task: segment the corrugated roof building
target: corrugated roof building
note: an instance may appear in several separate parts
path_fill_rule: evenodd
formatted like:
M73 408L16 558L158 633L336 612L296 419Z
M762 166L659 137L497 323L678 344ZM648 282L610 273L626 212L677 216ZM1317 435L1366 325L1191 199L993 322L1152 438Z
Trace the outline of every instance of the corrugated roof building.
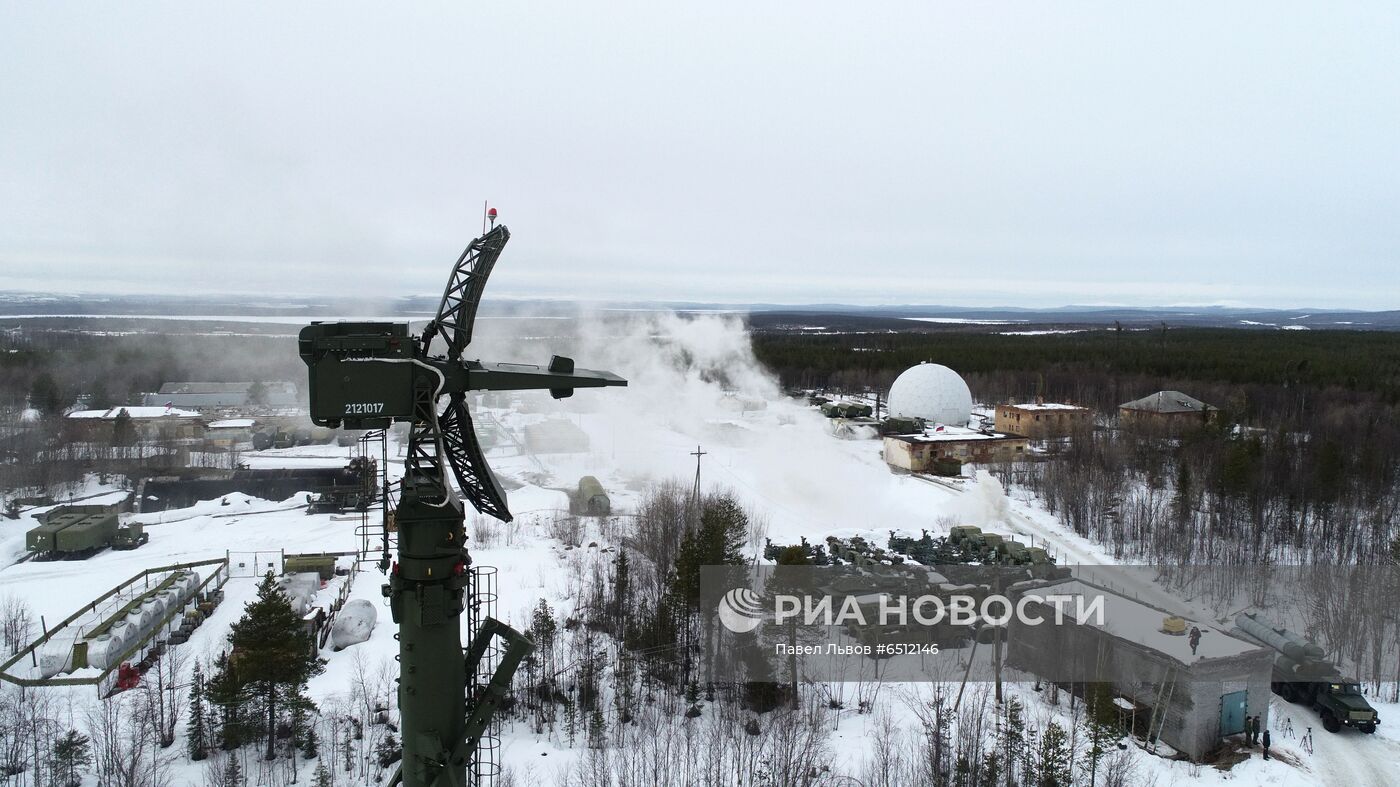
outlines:
M167 406L200 409L227 407L247 407L252 406L285 407L296 406L300 401L296 385L286 381L249 382L168 382L162 385L158 393L145 394L144 404L151 406Z

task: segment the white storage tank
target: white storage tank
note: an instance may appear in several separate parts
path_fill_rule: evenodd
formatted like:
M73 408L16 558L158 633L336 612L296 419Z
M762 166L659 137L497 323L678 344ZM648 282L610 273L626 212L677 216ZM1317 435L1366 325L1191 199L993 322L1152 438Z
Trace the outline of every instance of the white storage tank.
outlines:
M149 613L143 605L138 605L129 612L125 620L134 639L139 639L148 629L151 622Z
M134 644L134 633L129 624L126 620L119 620L110 625L107 632L111 639L112 659L118 659L130 647Z
M355 599L346 603L337 615L332 628L331 640L333 647L337 651L354 644L364 642L368 640L377 622L377 609L372 602L362 599Z
M87 641L87 661L89 666L104 670L111 666L112 662L119 658L124 649L121 645L121 641L110 634L105 633Z
M50 641L41 648L37 659L39 672L42 677L48 678L71 670L72 648L73 644L71 640L62 642Z
M200 577L198 573L194 571L183 571L181 577L176 584L181 593L183 598L187 601L194 596L198 588L200 581Z
M147 631L156 626L165 613L166 607L164 601L158 594L147 598L141 605L144 613L148 615L147 622Z

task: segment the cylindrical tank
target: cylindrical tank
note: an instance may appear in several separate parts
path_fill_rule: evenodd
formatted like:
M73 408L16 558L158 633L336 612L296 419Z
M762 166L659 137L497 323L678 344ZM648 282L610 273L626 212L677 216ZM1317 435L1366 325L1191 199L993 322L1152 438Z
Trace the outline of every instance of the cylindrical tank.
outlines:
M1244 632L1289 658L1288 664L1294 672L1315 672L1318 665L1330 665L1322 648L1281 626L1275 626L1256 612L1240 612L1235 618L1235 625L1239 627L1240 632Z
M47 678L69 670L72 656L72 641L58 642L51 641L41 648L38 657L38 669L41 676Z
M118 658L123 650L121 642L110 634L105 633L87 641L87 658L89 666L99 669L106 669L114 659Z
M163 598L158 595L154 595L144 600L141 605L143 613L147 615L147 625L148 629L155 626L165 614L166 610L166 606Z
M107 633L112 639L112 649L111 658L115 659L120 657L122 653L134 643L133 637L134 633L126 619L113 622L109 627Z
M377 609L372 602L362 599L348 601L337 615L332 628L331 641L334 649L339 650L368 640L377 622Z
M148 629L151 621L149 612L143 606L139 605L129 612L125 620L133 638L140 638Z
M200 582L200 577L198 573L192 570L182 572L182 576L176 583L180 589L184 600L188 600L193 597L197 590Z
M1317 645L1282 627L1276 627L1256 613L1240 613L1235 620L1236 625L1245 633L1282 653L1294 662L1303 663L1324 661L1325 652Z

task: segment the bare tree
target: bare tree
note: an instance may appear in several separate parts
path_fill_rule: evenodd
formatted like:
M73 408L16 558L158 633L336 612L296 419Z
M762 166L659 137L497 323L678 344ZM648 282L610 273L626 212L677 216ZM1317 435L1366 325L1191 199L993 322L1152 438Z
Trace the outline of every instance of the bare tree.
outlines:
M0 601L0 639L3 639L3 646L10 656L16 655L28 642L33 623L33 616L27 602L16 594L6 594Z

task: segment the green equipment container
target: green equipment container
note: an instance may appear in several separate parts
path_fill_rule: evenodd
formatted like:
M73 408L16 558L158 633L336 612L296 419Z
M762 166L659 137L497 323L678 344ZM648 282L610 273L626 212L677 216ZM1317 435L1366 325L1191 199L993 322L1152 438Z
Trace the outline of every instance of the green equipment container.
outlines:
M317 573L322 580L329 580L335 573L336 555L285 555L283 562L283 574L306 573Z
M42 524L28 531L26 538L27 551L44 553L54 551L56 547L56 537L58 533L84 519L86 515L76 512L71 512L58 509L46 515Z
M105 548L112 544L117 528L118 517L114 514L94 514L85 516L77 522L59 531L55 536L54 551L66 554L89 552Z
M1028 551L1028 547L1023 543L1016 540L1008 539L999 544L998 553L1009 561L1015 563L1019 563L1028 562L1029 558Z
M954 544L958 544L965 540L977 540L982 534L981 528L976 526L966 525L952 527L950 531L949 541Z

